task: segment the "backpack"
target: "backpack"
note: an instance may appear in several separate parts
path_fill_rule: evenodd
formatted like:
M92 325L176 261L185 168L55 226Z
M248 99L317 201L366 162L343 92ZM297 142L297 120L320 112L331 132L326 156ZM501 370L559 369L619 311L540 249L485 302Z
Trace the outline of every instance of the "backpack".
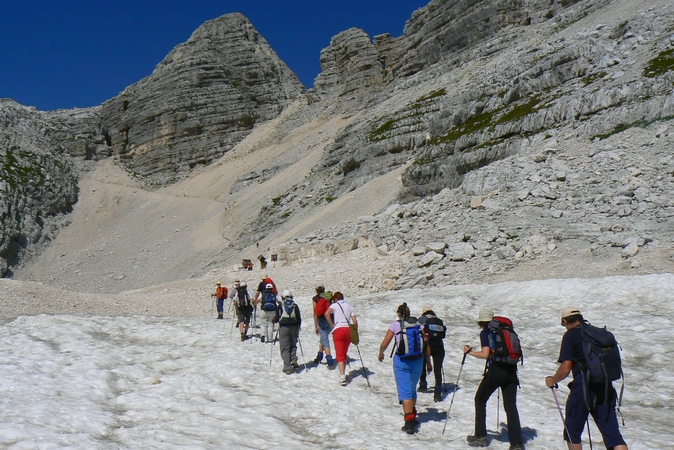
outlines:
M425 333L428 338L429 343L437 343L446 337L446 328L442 320L436 317L431 317L426 320L424 327Z
M272 292L265 292L265 296L263 300L262 309L265 311L275 311L277 307L277 300L276 295Z
M325 313L326 313L330 306L330 304L325 298L321 297L320 297L318 301L316 303L314 308L314 312L317 317L324 317Z
M246 287L238 287L237 290L237 305L240 307L249 306L251 305L250 296Z
M512 321L504 317L496 316L489 323L487 328L489 332L491 352L490 361L515 365L519 362L523 363L523 354L519 337L514 330Z
M422 355L422 338L420 328L420 326L415 317L409 317L403 320L400 320L401 330L398 334L400 338L400 342L397 345L396 354L402 359L417 357Z
M220 286L216 288L216 298L220 299L225 298L227 298L228 295L228 291L227 287L223 286Z
M297 316L297 308L295 302L290 298L283 301L281 312L281 316L279 320L279 325L294 325L298 323Z
M604 385L604 403L608 403L608 393L613 381L623 378L622 386L620 390L617 409L620 411L624 388L624 380L621 362L620 347L613 334L606 329L593 326L587 320L580 326L581 332L581 343L585 364L579 364L582 374L583 385L588 382L595 385ZM591 406L585 394L585 399L588 409L592 411L596 405L596 395Z

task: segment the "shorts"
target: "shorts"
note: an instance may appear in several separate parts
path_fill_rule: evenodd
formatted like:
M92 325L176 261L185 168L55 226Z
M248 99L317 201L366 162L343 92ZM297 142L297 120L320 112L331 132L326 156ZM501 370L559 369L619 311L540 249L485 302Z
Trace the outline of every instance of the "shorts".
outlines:
M237 313L238 321L239 323L243 322L247 325L249 324L253 308L251 308L253 307L249 305L247 306L241 306L237 308Z
M337 362L347 362L347 353L349 346L351 342L350 337L350 329L348 326L333 329L333 338Z
M319 341L322 346L324 350L330 348L330 341L329 337L330 333L330 326L328 322L324 317L320 317L317 321L318 328L319 334Z
M396 383L399 401L409 400L413 400L417 398L417 394L416 387L419 381L423 368L424 357L420 356L402 359L396 354L394 357L393 369Z

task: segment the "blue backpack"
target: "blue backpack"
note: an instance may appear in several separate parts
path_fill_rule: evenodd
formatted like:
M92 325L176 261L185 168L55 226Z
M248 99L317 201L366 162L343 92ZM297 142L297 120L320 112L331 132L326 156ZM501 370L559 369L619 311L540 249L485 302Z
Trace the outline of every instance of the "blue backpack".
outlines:
M276 295L272 292L266 292L265 295L262 306L263 311L275 311L277 307L277 300Z
M403 359L417 357L422 355L423 342L419 323L415 317L407 317L406 319L400 320L401 330L398 334L400 341L397 345L396 354Z

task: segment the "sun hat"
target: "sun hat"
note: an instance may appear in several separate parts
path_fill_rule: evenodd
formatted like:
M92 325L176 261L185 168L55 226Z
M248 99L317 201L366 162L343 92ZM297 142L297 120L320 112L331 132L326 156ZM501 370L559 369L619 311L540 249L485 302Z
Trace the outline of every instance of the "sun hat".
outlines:
M571 306L566 306L568 307L563 308L561 314L561 319L564 319L568 317L581 314L581 312L579 308Z
M477 321L478 323L483 322L489 322L493 319L494 315L493 311L488 309L483 309L479 311Z
M422 315L429 311L433 311L432 310L431 306L427 305L423 307L422 311Z

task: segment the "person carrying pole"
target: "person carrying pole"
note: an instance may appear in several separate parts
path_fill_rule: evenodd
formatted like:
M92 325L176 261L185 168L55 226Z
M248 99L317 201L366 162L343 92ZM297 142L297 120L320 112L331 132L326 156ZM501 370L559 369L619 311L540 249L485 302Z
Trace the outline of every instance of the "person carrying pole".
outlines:
M484 309L478 313L477 322L481 329L480 336L481 349L475 352L468 344L464 348L464 354L486 360L484 375L475 395L475 433L466 437L469 446L482 447L487 447L486 406L492 393L500 387L503 393L503 401L507 419L509 443L509 450L523 450L519 415L516 402L519 383L516 364L519 358L513 363L509 360L502 359L499 355L502 350L499 346L503 345L503 335L498 335L493 323L503 319L507 320L512 328L512 322L504 318L494 318L493 311ZM516 335L513 330L513 341Z
M590 368L584 347L586 339L586 334L590 332L591 325L585 321L579 309L575 307L567 307L562 310L561 319L561 325L565 327L566 331L562 339L558 361L560 365L555 374L545 378L546 387L553 388L573 372L573 380L568 386L570 391L566 404L566 418L562 415L565 428L564 438L570 450L582 450L581 438L583 429L588 419L588 414L592 416L603 437L604 445L615 450L627 450L628 447L620 432L616 411L617 401L617 394L610 380L600 383L592 383ZM609 365L608 358L605 366Z
M301 325L301 315L299 306L294 301L292 292L288 290L284 290L282 294L282 302L278 305L273 322L278 324L278 330L280 352L284 363L283 372L288 375L294 373L299 367L297 360L297 344L299 337L299 332Z
M211 294L211 296L217 298L217 309L218 315L217 319L223 319L224 301L228 296L228 291L227 287L223 286L219 280L216 284L216 289L215 293Z
M239 329L241 337L241 342L246 340L253 309L250 292L247 289L247 285L245 281L242 281L236 289L232 301L236 311L239 325Z

